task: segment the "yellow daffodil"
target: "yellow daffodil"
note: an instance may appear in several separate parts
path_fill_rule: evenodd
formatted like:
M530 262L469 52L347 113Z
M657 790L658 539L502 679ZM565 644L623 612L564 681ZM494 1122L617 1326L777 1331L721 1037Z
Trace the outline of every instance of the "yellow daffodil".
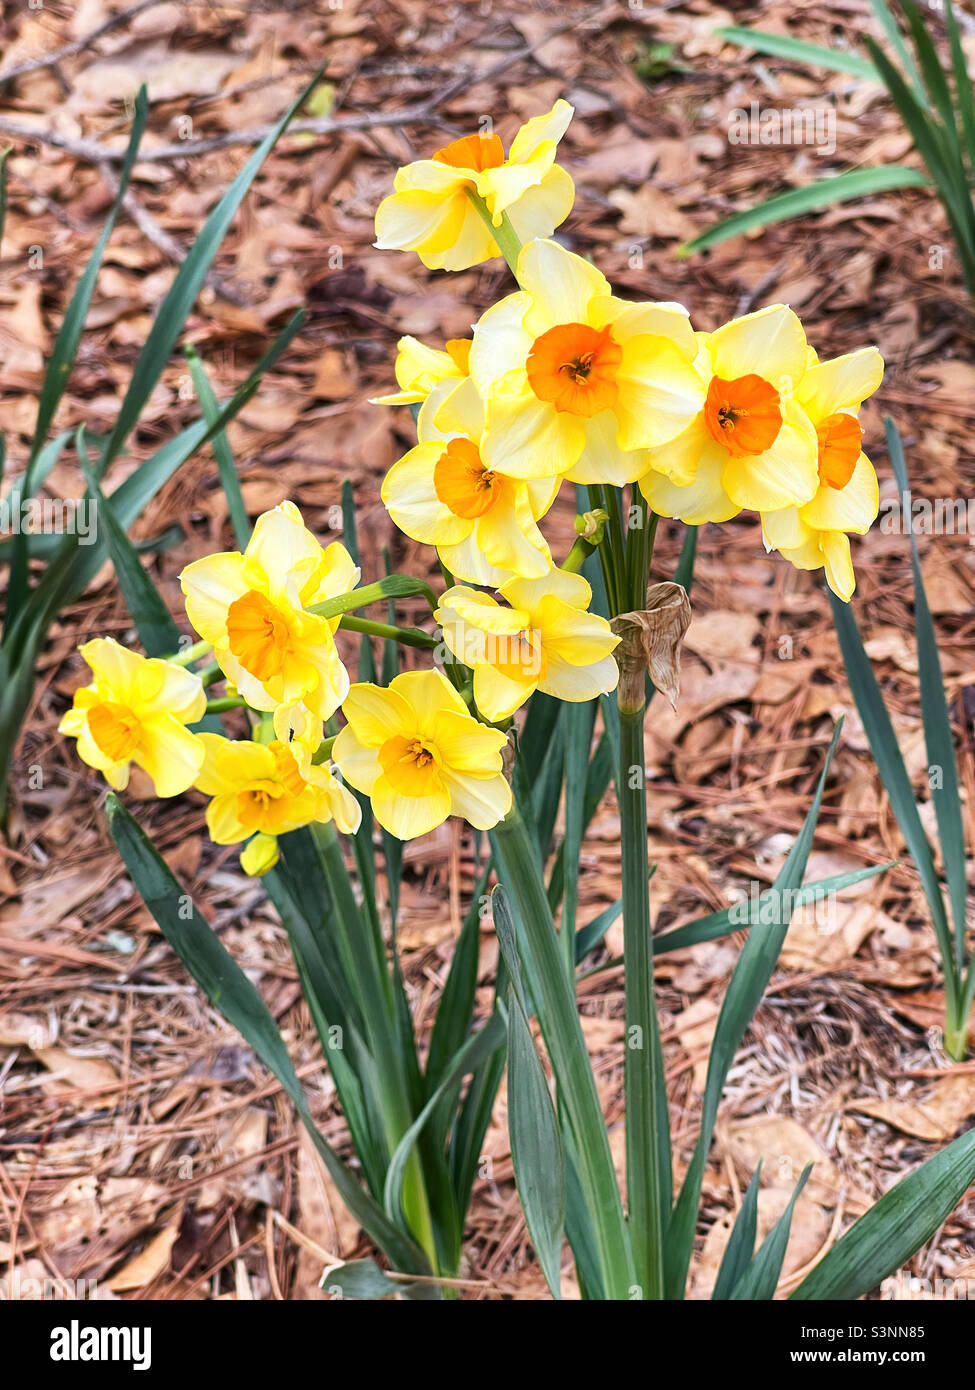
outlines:
M377 248L415 250L424 264L432 269L463 270L500 254L497 243L467 193L476 192L483 200L496 228L506 213L520 241L549 236L569 213L575 195L571 177L554 163L557 147L571 119L574 109L562 99L546 114L530 119L517 133L506 156L503 143L498 135L478 133L459 138L435 152L431 158L412 163L397 170L393 193L382 201L376 213Z
M199 790L212 798L205 813L210 836L217 844L235 844L256 836L240 858L247 873L265 873L277 860L277 849L266 841L314 822L326 823L333 820L345 834L357 831L361 813L357 800L324 765L312 768L313 780L306 778L293 746L276 739L267 744L251 741L233 741L216 734L201 734L205 757L195 784Z
M862 432L857 416L861 403L880 386L885 365L877 349L872 347L820 363L810 348L809 363L796 396L815 427L818 443L818 471L819 485L813 498L803 506L763 512L762 519L766 545L779 551L800 570L824 568L829 587L843 600L848 602L856 586L848 533L865 534L875 519L879 508L878 482L874 468L861 448Z
M816 431L798 400L798 390L807 364L807 340L797 315L785 305L775 305L729 322L710 334L698 335L699 349L695 364L705 393L701 407L680 435L649 452L651 470L639 483L651 507L661 515L678 517L689 524L727 520L742 508L762 511L802 505L810 500L818 487Z
M286 735L293 709L302 701L317 718L329 719L345 697L350 681L333 642L340 618L327 619L307 611L311 606L353 590L360 574L344 546L336 541L324 549L304 525L298 509L288 501L259 517L245 552L225 552L209 556L188 566L180 575L188 617L198 633L213 646L218 663L249 705L256 709L275 712L275 727L279 736Z
M488 467L523 479L565 477L575 482L622 485L640 477L649 467L646 448L661 445L680 433L701 410L707 391L693 365L697 344L685 310L677 304L628 303L613 296L608 281L594 266L551 241L540 240L523 247L518 263L520 290L491 307L476 325L471 357L471 376L485 402L485 426L480 453Z
M130 651L111 638L98 638L85 643L79 650L94 675L93 683L74 692L73 708L62 717L58 731L77 739L77 751L82 760L102 773L111 786L119 791L127 786L132 761L145 770L153 781L158 797L178 796L193 783L203 763L204 748L200 738L185 727L204 716L207 694L198 675L160 659L150 659Z
M483 404L470 379L452 391L450 382L436 386L419 412L417 423L418 444L392 467L382 485L381 497L396 525L415 540L436 546L442 562L453 575L475 583L498 584L512 573L540 577L552 566L549 548L536 523L552 504L559 488L559 478L525 482L488 468L479 453L483 426Z
M618 666L612 655L619 641L604 619L587 611L592 596L589 584L579 575L555 569L541 579L511 579L498 588L504 604L482 592L460 586L445 592L436 615L448 648L465 664L474 669L474 701L483 715L494 723L508 718L537 690L569 702L586 701L617 688Z
M398 343L398 353L395 365L396 380L400 388L398 392L371 399L371 403L389 405L409 405L424 402L435 387L448 380L456 386L468 376L471 339L448 339L443 351L429 347L412 336L403 336Z
M487 830L504 818L511 806L511 790L502 773L501 750L506 742L503 732L486 727L472 717L463 700L440 671L409 672L396 677L385 690L368 683L354 684L342 708L348 722L338 735L333 748L333 757L345 781L370 796L377 821L400 840L410 840L435 828L451 815L461 816L477 829Z

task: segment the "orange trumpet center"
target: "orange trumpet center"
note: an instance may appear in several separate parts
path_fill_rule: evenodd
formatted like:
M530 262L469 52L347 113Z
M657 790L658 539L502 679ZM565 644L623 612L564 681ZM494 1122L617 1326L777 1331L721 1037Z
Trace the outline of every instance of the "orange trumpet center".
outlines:
M770 448L777 437L782 424L782 417L779 393L767 380L755 374L749 374L729 381L716 376L711 380L704 409L705 422L713 438L735 456L760 455Z
M117 764L130 760L138 744L140 733L140 723L136 716L126 707L111 701L91 706L87 713L88 729L99 750Z
M271 829L281 819L280 810L276 804L283 794L283 788L267 783L240 791L237 795L236 810L238 821L249 832Z
M419 797L429 795L436 791L441 784L439 770L440 758L435 748L429 746L418 736L406 736L399 735L389 738L379 749L378 758L384 772L396 791L411 797Z
M456 516L467 519L475 519L489 511L498 499L501 489L500 479L483 464L478 449L469 439L455 438L449 442L434 468L433 480L437 497Z
M616 375L622 359L622 350L608 327L601 330L579 323L569 323L547 330L535 340L526 362L528 380L537 398L554 404L557 410L589 418L615 405L619 391Z
M269 747L274 756L277 775L284 790L292 797L299 797L304 793L307 785L302 777L298 764L290 747L283 742L275 739L270 742Z
M228 643L230 650L247 672L263 683L281 674L291 647L291 633L287 618L261 592L250 590L229 605L227 617Z
M526 629L514 634L492 634L488 651L489 662L503 675L515 681L541 682L546 678L548 670L547 660L538 633Z
M821 483L837 490L843 489L852 477L861 451L862 431L860 424L851 414L839 412L826 418L817 426L819 479Z
M485 170L502 166L505 162L505 150L500 137L495 134L476 133L456 140L434 152L432 158L437 161L459 169L470 169L480 172Z
M472 345L472 339L451 339L446 341L445 346L446 351L461 373L465 375L469 375L469 362Z

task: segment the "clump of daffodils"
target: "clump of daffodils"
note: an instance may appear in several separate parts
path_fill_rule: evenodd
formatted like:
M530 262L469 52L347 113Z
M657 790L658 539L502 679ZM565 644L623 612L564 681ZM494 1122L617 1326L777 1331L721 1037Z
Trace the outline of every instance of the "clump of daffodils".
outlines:
M404 841L428 832L453 815L488 830L506 816L513 802L502 756L511 723L536 690L562 701L586 702L617 688L617 637L606 619L591 611L591 587L576 570L622 508L612 490L629 489L656 514L694 524L727 521L745 509L759 513L765 543L800 569L822 569L833 592L848 601L855 586L849 536L867 532L878 512L877 477L863 449L859 407L880 385L884 363L874 347L821 362L791 309L777 304L700 334L680 304L623 301L596 267L551 239L572 208L573 182L554 160L573 111L563 100L523 126L507 149L493 130L465 136L402 169L376 215L377 247L414 250L427 267L457 271L504 254L518 285L483 314L470 339L449 339L441 348L403 337L395 366L397 389L376 402L417 408L417 443L388 471L380 494L394 522L411 538L434 547L449 581L430 611L441 637L439 666L400 674L386 687L351 683L335 639L345 613L358 606L359 571L342 543L321 544L289 501L260 516L245 550L208 555L180 575L188 619L201 639L187 657L146 658L106 638L80 648L93 676L60 724L83 758L117 790L125 787L132 762L147 772L161 798L195 788L209 798L205 821L216 844L241 846L246 872L264 874L277 862L279 836L316 822L355 834L366 796L379 823ZM581 540L557 562L541 527L564 482L586 484L600 503L577 522ZM224 681L228 693L213 703L243 710L251 736L233 739L198 726L208 707L208 686Z

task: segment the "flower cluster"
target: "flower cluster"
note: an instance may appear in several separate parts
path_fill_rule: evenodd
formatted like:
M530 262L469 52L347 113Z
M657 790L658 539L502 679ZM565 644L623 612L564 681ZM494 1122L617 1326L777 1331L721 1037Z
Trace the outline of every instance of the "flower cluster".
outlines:
M453 576L476 584L503 585L507 576L541 580L552 562L538 523L552 505L562 481L619 488L635 484L655 513L693 524L727 521L745 509L760 513L765 543L802 569L824 568L828 585L845 601L855 589L849 535L866 533L878 513L877 475L861 447L860 406L880 385L884 363L874 347L820 362L794 311L777 304L726 323L711 333L695 332L682 305L620 300L600 271L550 238L567 213L552 158L572 110L560 101L551 112L526 123L506 157L497 135L472 135L402 170L377 215L378 246L416 250L426 265L458 270L498 253L504 223L518 252L513 268L520 288L489 308L475 326L472 343L450 342L442 352L403 338L396 370L400 393L379 398L383 403L419 403L418 444L389 470L382 497L398 526L416 540L434 545Z
M136 762L165 798L194 787L210 798L206 825L218 844L241 844L244 869L262 874L276 863L278 836L317 821L354 834L362 808L345 783L370 799L378 823L403 840L428 832L453 814L487 830L507 815L513 797L501 764L510 720L536 690L564 701L586 702L617 688L616 636L605 618L594 614L577 544L558 566L540 527L564 480L586 486L621 514L620 499L599 491L629 487L657 514L695 524L726 521L745 508L759 512L766 544L802 569L824 568L829 587L846 600L855 588L848 535L866 532L878 512L877 476L861 448L860 405L879 386L884 365L875 347L820 362L794 312L777 304L700 334L681 305L621 300L598 269L551 238L572 207L573 181L554 161L573 109L563 100L522 127L508 150L490 130L465 137L400 170L377 214L377 246L415 250L427 266L457 271L504 253L519 287L484 312L470 339L449 340L441 350L404 337L396 364L397 391L377 400L417 409L417 443L388 471L380 494L394 522L411 538L436 547L449 584L431 612L441 629L441 667L399 674L387 687L351 682L334 640L345 613L358 606L359 571L341 542L323 547L288 501L259 517L246 550L207 555L181 574L187 616L202 640L184 658L146 659L105 638L80 649L95 679L77 693L60 729L77 740L78 754L120 790ZM250 722L250 739L232 739L198 724L208 709L207 685L227 682L219 708L242 707ZM581 518L595 546L606 509ZM189 665L206 656L212 663L196 674Z

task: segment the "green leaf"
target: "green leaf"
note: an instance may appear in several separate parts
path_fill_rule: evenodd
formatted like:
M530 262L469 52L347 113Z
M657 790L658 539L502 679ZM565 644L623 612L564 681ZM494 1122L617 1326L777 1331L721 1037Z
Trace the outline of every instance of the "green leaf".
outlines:
M954 965L954 951L951 931L929 841L923 827L908 774L884 700L863 644L851 607L830 594L833 618L851 690L894 814L910 854L918 871L929 909L945 971L945 987L950 1015L957 1012L960 983Z
M751 931L743 947L722 1004L711 1048L698 1141L667 1231L667 1297L678 1300L683 1296L693 1244L704 1171L724 1084L736 1052L767 987L786 936L812 844L826 780L842 727L841 720L835 730L809 812L772 888L780 905L776 922L763 931Z
M912 523L911 497L902 443L894 422L887 416L884 422L889 453L901 496L901 514L907 521L913 568L915 621L922 717L929 771L937 769L941 772L940 786L929 781L938 827L954 925L955 967L960 975L964 967L967 896L967 879L964 832L955 750L934 623L926 596L918 546Z
M975 1130L970 1130L921 1164L882 1196L841 1238L790 1296L794 1300L856 1300L877 1288L887 1276L896 1271L932 1237L975 1182Z
M929 186L929 182L921 172L907 166L893 164L862 168L827 177L812 184L776 195L747 210L734 214L681 247L677 253L679 257L687 257L737 236L852 199L900 188Z
M179 649L180 633L164 602L117 517L110 502L103 493L93 470L84 440L84 427L80 426L76 435L76 449L87 487L107 536L106 543L124 601L135 624L147 656L160 657Z
M211 443L236 540L241 551L245 549L251 534L251 526L233 454L225 430L213 436ZM220 408L198 354L191 345L187 345L184 351L204 419L211 427L219 417Z
M854 54L814 44L785 35L774 34L739 26L721 26L714 31L717 36L737 45L771 56L793 61L803 66L813 66L870 80L879 81L876 69L868 60Z
M6 166L8 158L12 151L12 147L8 146L0 150L0 243L2 243L7 204L7 173Z
M290 1057L271 1014L252 983L222 945L157 851L114 793L109 793L106 802L107 825L134 883L170 945L208 997L277 1078L292 1101L349 1210L398 1268L408 1273L429 1274L429 1266L420 1248L389 1220L382 1208L372 1200L316 1128Z
M560 1280L561 1256L566 1207L566 1175L558 1123L549 1088L532 1037L517 948L515 926L505 889L499 884L492 896L495 926L511 981L508 992L508 1121L515 1180L532 1243L553 1298L561 1299Z
M946 0L945 12L951 52L956 99L964 134L969 175L975 177L975 100L971 81L968 74L966 57L962 45L957 20L951 0Z
M119 176L118 189L107 219L86 267L78 282L67 309L46 369L39 399L34 433L26 467L18 488L18 499L33 496L45 476L43 452L48 432L72 371L105 250L127 190L132 170L148 117L147 89L142 85L136 98L131 135ZM19 611L27 593L30 543L27 534L19 533L14 541L7 595L6 620L8 624Z
M787 1248L795 1204L807 1181L813 1165L809 1163L803 1170L785 1210L762 1244L748 1268L738 1281L729 1297L736 1301L767 1301L772 1299L778 1283Z
M253 153L218 203L188 253L154 318L153 326L135 367L115 425L102 458L102 471L119 454L165 368L217 253L244 198L264 161L318 82L324 67L324 63L292 105Z
M747 899L747 908L743 902L736 903L677 928L654 937L654 954L659 955L716 939L736 931L761 925L767 910L777 906L782 899L776 890L768 890L755 899ZM895 866L896 860L883 864L828 877L802 885L794 894L793 906L801 906L831 893L835 893L882 873Z
M923 93L923 87L914 62L901 34L895 18L885 0L870 0L871 7L878 19L905 72L919 94Z
M578 1178L597 1244L602 1285L608 1299L627 1299L636 1279L608 1138L575 998L562 961L560 945L547 900L537 848L518 808L490 833L498 874L509 895L516 932L518 956L525 973L528 990L535 1007L558 1089L559 1105L572 1134L565 1145L578 1160Z
M712 1294L712 1301L722 1301L732 1297L733 1291L752 1261L757 1227L757 1209L762 1163L760 1158L747 1189L724 1252Z

